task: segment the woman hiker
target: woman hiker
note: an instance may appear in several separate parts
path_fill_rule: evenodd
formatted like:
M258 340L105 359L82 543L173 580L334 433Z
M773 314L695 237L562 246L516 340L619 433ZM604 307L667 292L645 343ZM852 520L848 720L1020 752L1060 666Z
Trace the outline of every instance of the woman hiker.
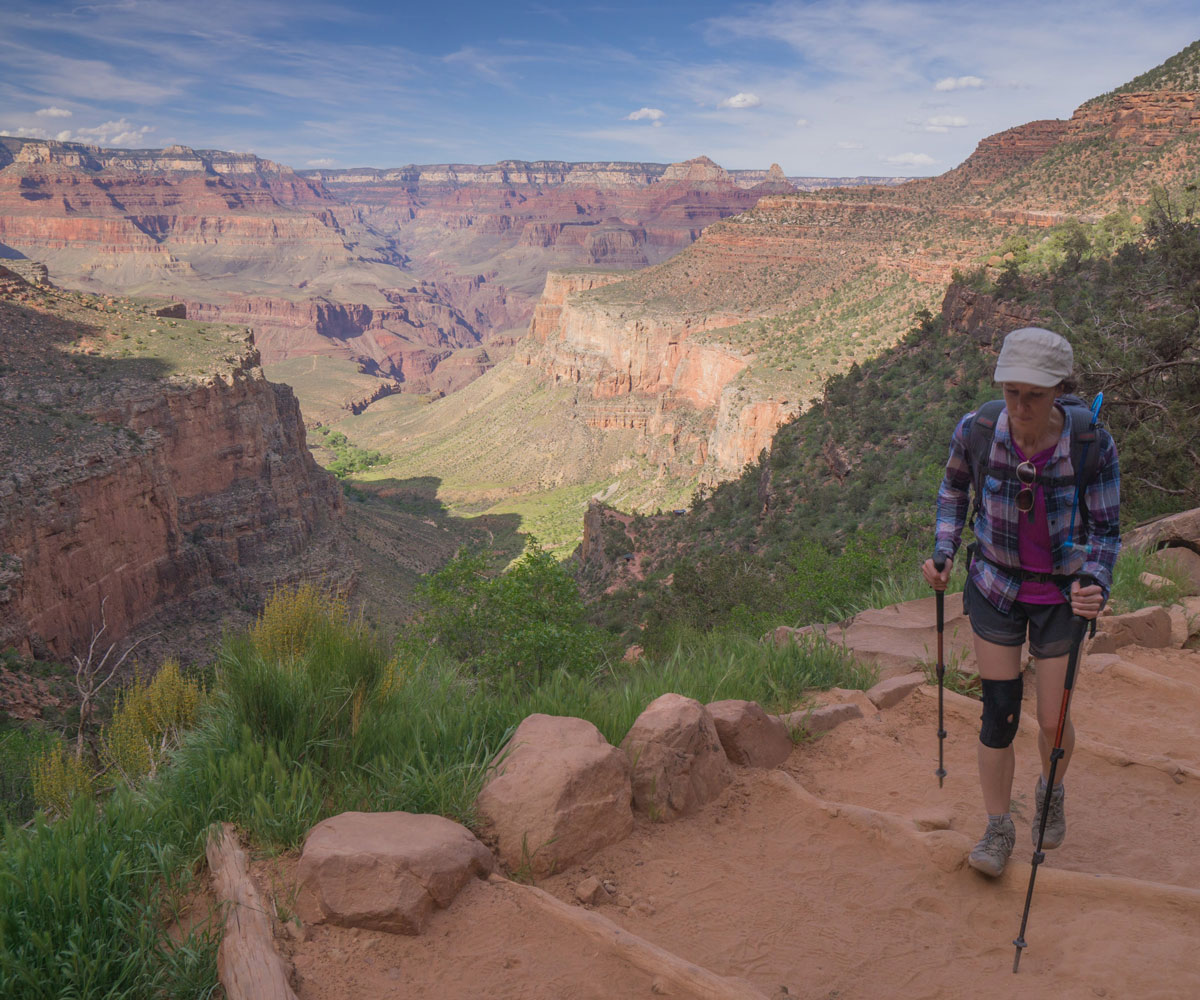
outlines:
M1110 435L1101 428L1087 444L1096 457L1078 461L1088 474L1077 478L1072 447L1079 435L1086 435L1092 417L1077 397L1058 398L1071 391L1072 348L1065 339L1047 329L1017 329L1006 336L993 377L1003 387L1003 403L989 435L985 416L972 435L973 412L963 417L954 430L944 479L938 492L935 555L921 567L925 578L935 590L945 590L967 516L971 483L976 483L975 545L971 546L963 604L971 623L983 701L977 763L988 820L984 835L968 856L969 865L988 876L1000 876L1015 845L1015 828L1009 811L1016 758L1012 744L1018 729L1023 689L1021 650L1027 635L1034 660L1041 767L1032 832L1035 847L1060 710L1074 615L1094 620L1107 600L1119 546L1119 477L1117 453ZM1074 729L1068 717L1063 734L1063 756L1057 766L1043 846L1051 849L1062 844L1066 828L1063 783L1074 743ZM1078 517L1073 512L1078 487Z

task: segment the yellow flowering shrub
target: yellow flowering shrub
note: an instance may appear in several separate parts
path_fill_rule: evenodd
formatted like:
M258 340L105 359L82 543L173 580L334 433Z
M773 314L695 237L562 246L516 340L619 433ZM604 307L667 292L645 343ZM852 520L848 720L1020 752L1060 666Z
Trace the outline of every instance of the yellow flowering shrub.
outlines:
M92 794L94 778L86 765L61 745L48 751L34 762L31 774L34 798L39 806L58 816L66 816L70 811L73 800L78 796Z
M256 623L251 627L250 636L255 650L268 662L293 663L307 652L314 640L331 626L343 628L347 618L347 607L343 597L329 592L312 583L303 583L293 588L281 588L272 593Z
M150 682L135 681L120 696L110 724L102 734L102 757L126 781L135 781L146 775L155 773L164 753L178 746L183 733L196 722L205 693L199 681L184 676L177 661L172 659L166 661Z

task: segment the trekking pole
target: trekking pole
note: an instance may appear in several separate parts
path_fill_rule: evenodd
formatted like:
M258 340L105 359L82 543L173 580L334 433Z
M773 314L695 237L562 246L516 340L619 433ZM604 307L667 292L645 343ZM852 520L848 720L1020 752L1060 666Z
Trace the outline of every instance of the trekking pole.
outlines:
M1016 948L1013 965L1013 974L1018 972L1022 951L1026 947L1025 934L1038 867L1046 858L1042 849L1058 761L1064 756L1063 737L1082 641L1092 620L1075 615L1073 622L1073 633L1054 745L1050 755L1050 767L1042 809L1036 848L1031 863L1031 872L1019 934L1013 942ZM1080 577L1081 585L1091 579L1087 577Z
M938 704L938 726L937 733L939 745L939 761L936 775L939 781L939 788L943 787L946 771L944 767L944 740L947 735L944 726L944 665L943 644L944 622L944 590L936 590L935 594L936 604L937 654ZM940 574L945 566L946 559L938 560L935 556L934 561L935 568Z

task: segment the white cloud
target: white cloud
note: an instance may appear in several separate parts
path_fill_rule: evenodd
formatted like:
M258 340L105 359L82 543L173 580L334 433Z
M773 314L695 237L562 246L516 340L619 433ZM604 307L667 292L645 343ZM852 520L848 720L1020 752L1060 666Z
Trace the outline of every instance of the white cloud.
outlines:
M16 126L0 128L0 134L23 138L44 139L49 139L50 135L45 129L37 127Z
M72 137L70 130L63 130L55 135L55 139L63 142L70 141Z
M900 154L884 157L883 159L890 164L902 166L932 166L936 161L928 155L923 153L906 152Z
M665 116L665 112L657 108L643 107L626 116L625 120L631 121L650 120L657 125Z
M147 134L155 130L153 126L137 126L123 117L119 120L106 122L91 128L81 128L76 131L76 138L81 141L93 143L104 146L134 147L145 139Z
M838 141L835 145L837 149L850 150L856 150L864 148L863 144L853 141Z
M802 128L810 126L811 123L809 119L805 118L799 118L795 120L795 125Z
M724 99L719 102L719 107L737 109L744 109L757 107L762 103L760 99L756 94L745 92L740 92L732 96Z
M938 133L946 133L952 128L965 128L969 123L966 117L955 115L938 115L930 118L925 121L923 126L926 131Z
M40 117L57 118L66 118L72 116L72 111L54 106L49 107L37 110L35 114Z
M962 89L982 88L985 82L980 77L967 75L959 77L949 77L938 80L933 87L938 91L950 91Z
M312 167L330 167L334 165L336 161L332 158L326 157L311 159L306 162L306 165Z

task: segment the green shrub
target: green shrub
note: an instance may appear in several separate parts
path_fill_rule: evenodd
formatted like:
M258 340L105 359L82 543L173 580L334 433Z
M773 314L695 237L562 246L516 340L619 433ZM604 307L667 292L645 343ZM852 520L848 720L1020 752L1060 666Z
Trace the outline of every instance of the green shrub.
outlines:
M494 683L508 678L523 687L535 687L557 669L577 674L591 672L604 657L604 636L585 621L585 610L575 581L553 557L531 540L523 556L505 572L489 574L487 557L481 550L465 551L416 587L419 615L410 633L410 644L435 646L480 678Z

